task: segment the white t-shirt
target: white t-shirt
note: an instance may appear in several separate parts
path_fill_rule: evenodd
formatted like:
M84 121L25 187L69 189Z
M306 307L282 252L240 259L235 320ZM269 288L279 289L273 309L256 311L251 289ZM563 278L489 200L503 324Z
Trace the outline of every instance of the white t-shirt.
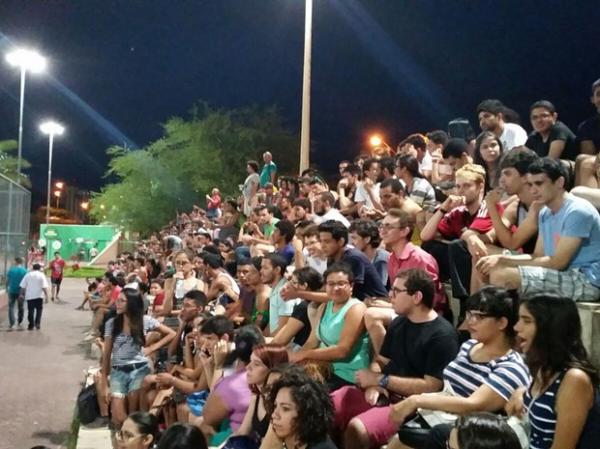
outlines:
M335 220L340 222L349 229L350 225L349 221L340 213L338 209L332 207L329 211L322 216L316 216L312 219L316 224L320 224L326 221L331 220Z
M286 301L281 298L280 293L281 290L287 281L283 277L273 288L269 297L269 330L272 336L274 331L278 329L280 317L291 317L294 307L301 300L299 299L290 300Z
M525 145L528 137L526 131L522 127L517 124L511 123L505 123L503 131L500 137L500 141L502 142L504 152L508 151L515 147Z
M40 298L44 297L44 289L48 289L48 284L46 276L42 272L38 270L34 270L27 273L22 280L20 284L20 287L25 289L25 300L31 300Z
M432 171L432 157L429 151L425 150L425 154L422 161L419 164L419 171L422 175L425 171Z
M375 208L369 194L365 188L363 183L361 182L358 186L356 190L354 200L356 203L360 202L364 202L365 206L370 209L374 209ZM371 190L376 199L379 200L379 196L380 184L376 182L373 186Z

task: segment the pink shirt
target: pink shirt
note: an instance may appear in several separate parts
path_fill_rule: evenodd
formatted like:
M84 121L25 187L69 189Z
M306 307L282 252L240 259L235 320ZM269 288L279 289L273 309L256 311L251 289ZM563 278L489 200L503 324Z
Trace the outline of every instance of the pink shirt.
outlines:
M437 262L433 256L409 241L404 248L401 254L397 255L395 252L391 251L388 261L388 272L390 283L393 283L397 274L402 270L414 268L418 268L427 272L432 278L435 285L434 308L437 311L444 311L447 300L445 292L439 279L439 270Z
M217 383L213 389L214 393L218 394L226 405L229 411L229 418L231 427L234 432L238 430L242 423L246 412L249 406L252 394L248 386L245 368L230 375L223 378Z

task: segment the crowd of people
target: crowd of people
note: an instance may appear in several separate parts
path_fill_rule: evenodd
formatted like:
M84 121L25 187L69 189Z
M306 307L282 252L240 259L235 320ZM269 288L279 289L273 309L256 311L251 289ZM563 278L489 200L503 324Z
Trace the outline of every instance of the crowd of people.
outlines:
M592 101L598 113L580 125L575 135L559 118L552 102L536 101L530 107L531 134L518 124L518 115L497 99L483 100L476 109L482 133L476 136L464 120L454 120L450 129L410 135L393 150L388 147L339 163L339 177L332 187L315 170L306 170L300 177L280 176L270 151L263 154L263 165L249 160L240 198L221 198L218 188L206 196L207 208L179 214L173 222L109 264L106 275L91 282L80 307L93 310L92 326L87 338L102 349L101 369L95 377L100 413L99 424L111 423L119 448L282 448L507 448L558 449L595 447L600 439L599 373L583 347L576 302L600 300L600 155L600 79L592 85Z

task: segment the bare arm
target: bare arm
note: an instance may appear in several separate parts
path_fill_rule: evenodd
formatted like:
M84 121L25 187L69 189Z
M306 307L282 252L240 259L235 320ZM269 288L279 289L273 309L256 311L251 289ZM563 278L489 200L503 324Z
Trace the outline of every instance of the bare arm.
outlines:
M593 141L589 140L585 140L580 142L580 151L582 154L595 155L599 152L598 151L595 146Z
M560 237L553 256L537 256L537 247L541 238L539 234L536 246L536 257L522 258L519 256L501 256L501 260L506 263L506 265L515 267L520 266L535 266L553 269L561 271L565 269L569 264L571 260L581 245L582 239L577 237Z
M441 209L438 209L431 217L427 222L421 231L420 237L423 242L429 241L435 239L438 233L437 229L440 222L443 218L444 214Z
M565 143L567 143L563 140L555 140L550 143L548 157L559 160L565 147Z

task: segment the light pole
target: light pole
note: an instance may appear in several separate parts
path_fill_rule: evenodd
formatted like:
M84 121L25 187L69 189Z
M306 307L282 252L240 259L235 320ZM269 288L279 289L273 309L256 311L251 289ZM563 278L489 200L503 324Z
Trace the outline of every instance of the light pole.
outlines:
M50 218L50 208L51 186L52 160L54 135L58 135L59 136L63 134L64 130L63 126L55 122L51 121L47 121L40 125L40 130L45 134L49 135L49 152L48 175L47 185L46 224L49 224Z
M36 52L31 50L22 49L18 49L11 52L6 55L6 61L12 66L20 68L20 98L19 121L18 149L17 172L18 177L16 182L20 182L22 159L23 122L24 101L26 74L27 71L34 73L39 73L45 70L46 66L46 59Z
M390 154L388 155L393 155L394 152L392 148L385 142L381 136L377 135L374 135L370 137L369 142L373 148L375 152L379 148L383 148Z
M312 20L313 0L305 0L305 32L304 55L303 78L302 111L301 127L300 172L310 167L310 117L311 95L311 64L312 42Z

